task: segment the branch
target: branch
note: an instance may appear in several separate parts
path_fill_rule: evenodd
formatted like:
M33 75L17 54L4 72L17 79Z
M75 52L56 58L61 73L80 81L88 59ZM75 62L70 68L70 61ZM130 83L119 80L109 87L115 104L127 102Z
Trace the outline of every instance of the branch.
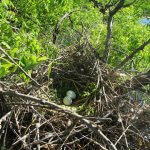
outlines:
M58 35L60 31L59 30L61 24L64 19L70 16L70 13L66 13L57 23L54 30L53 37L53 44L55 44L57 39L57 35Z
M2 51L3 55L4 53L6 57L14 64L21 70L24 74L34 82L36 86L38 86L41 91L49 98L51 97L42 89L40 84L27 73L21 66L17 63L16 62L5 50L0 47L0 51Z
M105 43L105 49L103 54L102 59L105 63L108 61L110 50L112 35L112 25L113 17L122 7L123 9L123 5L125 1L126 0L120 0L120 1L112 11L110 9L107 25L107 35Z
M128 7L135 3L137 0L133 0L135 1L129 3L125 5L123 5L124 9L126 7Z
M37 81L32 78L20 65L16 63L12 57L3 49L0 47L0 52L1 50L3 54L15 65L29 78L38 86L40 87L41 86L38 82L37 84Z
M106 10L109 10L109 14L107 24L107 34L105 42L105 49L103 54L102 59L106 64L107 62L109 57L111 42L112 36L112 32L113 16L121 9L125 7L128 7L137 1L138 0L133 0L133 1L129 3L124 5L124 4L126 0L119 0L119 2L116 4L116 3L114 5L112 4L111 5L111 0L104 6L103 6L101 2L99 2L96 0L90 0L88 1L93 2L95 8L96 7L100 9L98 10L104 14L105 14ZM111 9L111 8L112 6L116 7L112 10Z
M144 49L146 45L147 46L149 43L150 45L150 38L149 40L145 42L140 46L136 49L128 56L113 70L115 70L119 69L131 59L133 58L135 54Z
M68 17L70 17L70 16L73 12L80 11L78 10L73 10L75 11L71 11L70 13L67 13L62 17L61 18L57 23L54 30L53 36L52 40L54 45L56 43L57 37L60 31L60 26L64 19Z
M0 89L0 95L6 95L8 96L17 97L30 100L32 102L38 103L39 104L48 106L50 108L56 109L61 112L65 113L71 116L71 117L75 117L76 118L84 124L93 131L99 136L102 137L112 150L117 150L117 149L111 141L104 135L102 131L93 125L90 121L86 119L82 116L72 111L65 109L62 107L52 102L48 102L47 100L40 99L29 95L25 95L11 90L9 91L4 91Z
M113 21L112 23L113 19L113 16L110 15L108 19L107 26L107 35L105 43L105 48L102 58L103 61L106 62L108 61L108 59L110 51L111 42L112 36L112 27Z
M116 7L111 11L110 10L110 15L113 16L122 8L123 8L123 7L125 0L120 0Z

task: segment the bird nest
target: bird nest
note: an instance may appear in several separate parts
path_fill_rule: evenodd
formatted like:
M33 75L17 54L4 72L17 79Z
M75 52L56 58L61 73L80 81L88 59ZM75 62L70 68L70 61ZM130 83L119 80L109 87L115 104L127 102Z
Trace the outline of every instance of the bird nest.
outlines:
M143 149L143 147L149 147L149 141L145 139L138 129L134 125L136 119L142 110L140 104L134 102L127 93L126 89L120 87L121 79L113 73L111 69L94 56L94 54L90 48L83 51L77 47L69 48L60 51L60 57L50 65L46 63L40 66L33 75L34 81L32 80L28 85L19 83L13 84L15 83L7 84L6 82L1 85L3 88L0 93L1 104L1 117L0 122L1 124L0 149L40 149L45 150L72 149L104 149L102 150L111 149ZM68 90L76 91L77 97L71 106L64 106L62 100Z

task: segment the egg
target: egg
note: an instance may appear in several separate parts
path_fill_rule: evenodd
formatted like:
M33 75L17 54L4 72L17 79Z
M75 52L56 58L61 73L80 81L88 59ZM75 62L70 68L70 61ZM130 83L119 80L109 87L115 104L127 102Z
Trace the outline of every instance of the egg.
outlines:
M74 91L68 90L70 91L67 91L66 95L73 99L77 98L76 97L76 93Z
M63 103L68 106L72 104L72 98L68 96L66 96L65 98L64 96Z

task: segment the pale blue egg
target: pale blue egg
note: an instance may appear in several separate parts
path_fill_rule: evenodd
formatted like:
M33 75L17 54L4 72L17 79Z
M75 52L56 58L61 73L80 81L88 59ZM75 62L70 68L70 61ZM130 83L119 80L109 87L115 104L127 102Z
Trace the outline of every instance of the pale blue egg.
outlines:
M71 97L67 96L65 98L64 96L63 103L68 106L72 104L72 100Z
M73 99L77 98L76 97L76 93L74 91L70 90L68 91L67 91L66 95Z

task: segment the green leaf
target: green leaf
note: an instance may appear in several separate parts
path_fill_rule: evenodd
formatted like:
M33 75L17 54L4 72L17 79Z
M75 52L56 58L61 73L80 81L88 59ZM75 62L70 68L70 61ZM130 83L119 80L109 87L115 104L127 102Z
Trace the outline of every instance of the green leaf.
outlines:
M15 48L10 51L9 52L12 58L13 57L14 57L18 50L18 48Z
M47 57L45 56L38 58L38 62L44 61L47 60Z
M3 42L0 43L3 45L8 49L10 49L10 47L7 43L3 41Z
M22 56L19 63L21 65L19 66L25 67L27 64L27 58L24 56Z
M0 67L0 78L4 76L5 74L6 76L6 72L5 67Z

